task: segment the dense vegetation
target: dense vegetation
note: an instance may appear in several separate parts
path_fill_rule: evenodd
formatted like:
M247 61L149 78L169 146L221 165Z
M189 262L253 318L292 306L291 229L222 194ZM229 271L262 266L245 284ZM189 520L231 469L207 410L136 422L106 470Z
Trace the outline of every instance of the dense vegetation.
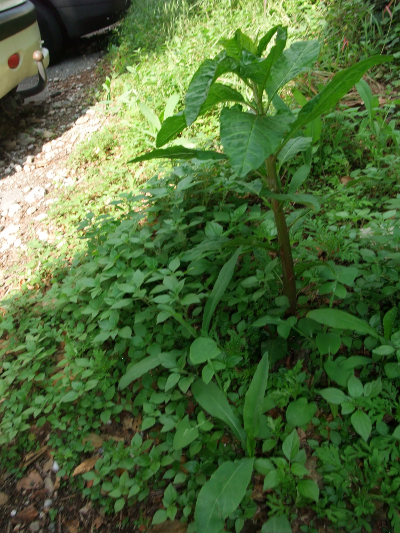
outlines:
M14 297L1 302L0 335L0 439L2 464L12 470L21 452L38 448L44 435L61 468L58 475L109 512L121 513L121 524L137 527L176 519L188 524L188 531L218 533L224 529L238 533L251 522L261 533L303 531L400 531L400 412L399 408L400 358L399 268L400 224L398 97L400 5L378 6L355 0L344 0L324 6L306 0L273 4L244 0L188 2L187 0L134 2L110 54L116 73L103 84L105 109L116 117L115 123L82 146L70 164L87 174L92 212L87 215L79 204L88 191L69 192L52 217L62 217L70 235L67 248L36 250L41 263ZM127 160L164 144L160 139L192 103L185 95L193 75L204 59L217 56L223 44L229 57L247 61L254 46L237 28L258 39L277 24L268 44L278 67L288 26L289 42L317 40L303 66L270 94L281 123L294 124L336 78L336 72L360 72L343 94L351 91L337 107L334 102L296 130L297 140L271 155L280 177L277 191L267 189L269 171L253 161L246 167L237 162L240 145L232 149L218 130L220 109L205 109L167 139L169 155L182 154L178 163L151 161L127 164ZM247 81L242 99L264 111L258 83L242 73L247 63L224 70L219 82L230 85L240 103L238 74ZM296 285L295 306L286 284L273 201L285 217ZM85 457L99 457L89 472L70 477ZM164 495L155 510L146 504L158 490ZM393 54L393 61L379 65L373 55ZM221 144L229 159L223 159Z

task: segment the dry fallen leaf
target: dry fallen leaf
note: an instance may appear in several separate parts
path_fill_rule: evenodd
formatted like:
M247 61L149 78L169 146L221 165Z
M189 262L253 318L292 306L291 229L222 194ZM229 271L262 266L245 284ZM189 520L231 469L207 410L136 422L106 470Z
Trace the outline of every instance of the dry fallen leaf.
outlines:
M16 488L18 491L23 490L21 489L28 490L39 489L43 487L43 480L39 473L36 471L32 471L29 475L23 478L17 483Z
M340 178L340 182L345 185L347 185L347 183L348 183L354 179L349 176L344 176Z
M97 516L93 522L93 526L97 529L100 528L104 521L104 520L102 516Z
M8 495L2 492L0 492L0 505L5 505L7 503L9 499Z
M23 463L22 463L24 467L25 468L46 452L48 448L49 447L45 446L40 449L40 450L32 452L31 452L25 456Z
M87 515L90 511L92 506L90 502L85 505L85 506L80 509L79 510L80 513L84 515Z
M91 443L95 449L96 449L100 448L103 444L104 441L102 437L99 435L95 433L91 433L86 437L82 441L84 445L87 442L91 442Z
M79 520L75 520L72 522L70 522L66 524L66 533L78 533L79 529Z
M38 516L38 512L37 511L33 505L27 507L10 521L14 524L31 522L32 521Z
M90 471L93 470L94 467L99 458L98 456L87 459L87 460L84 461L79 465L76 467L73 473L73 476L79 475Z
M150 528L147 533L186 533L188 525L175 520L176 521L165 522L161 524L155 525Z

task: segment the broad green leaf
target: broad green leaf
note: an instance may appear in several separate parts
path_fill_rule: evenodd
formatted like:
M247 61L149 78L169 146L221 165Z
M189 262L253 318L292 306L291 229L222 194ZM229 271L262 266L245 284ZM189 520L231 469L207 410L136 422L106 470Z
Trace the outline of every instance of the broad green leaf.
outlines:
M185 418L178 423L176 427L176 431L173 442L173 446L175 450L179 450L187 446L193 442L199 436L199 432L196 426L193 427L190 423L189 416L185 416Z
M190 82L185 98L185 109L184 113L187 126L189 126L195 121L199 114L202 106L207 99L212 83L221 75L227 72L235 72L236 60L226 56L225 50L212 60L208 59L202 63Z
M360 410L356 410L351 417L351 422L356 432L362 437L365 442L367 442L370 435L372 429L372 425L370 417L367 414Z
M239 29L237 29L233 38L229 39L223 38L218 42L225 48L227 55L238 60L240 60L243 51L246 50L252 54L256 54L257 50L256 46L252 40Z
M152 524L160 524L166 521L168 517L167 516L167 511L163 509L158 509L155 513L152 520Z
M280 167L284 163L290 160L296 156L299 152L303 152L310 148L312 144L312 137L298 137L291 139L288 142L280 152L278 156L278 160ZM293 191L296 192L299 187L298 187Z
M121 390L127 387L133 381L140 378L141 376L155 368L160 365L160 360L158 355L151 355L139 362L130 367L123 377L121 379L119 383L119 389Z
M398 440L400 440L400 425L398 426L397 426L392 435L392 437Z
M258 169L263 163L267 157L274 153L278 146L292 119L287 117L259 116L242 111L236 106L232 108L224 108L221 113L220 120L220 134L224 152L227 156L231 165L239 177L244 177L252 170Z
M350 396L351 396L355 399L360 397L363 393L364 388L361 381L353 375L349 378L347 385L348 387L348 392Z
M318 333L316 337L316 344L319 351L320 355L335 355L339 350L341 346L341 337L334 333Z
M263 402L268 381L269 369L269 364L268 353L265 353L258 365L245 397L243 413L244 427L248 439L247 443L249 456L253 456L255 448L255 439L260 428L260 421L262 412Z
M198 337L192 344L190 348L190 360L192 364L196 365L204 363L208 360L213 359L219 355L221 351L215 341L210 338L206 337Z
M132 331L130 327L129 326L125 326L118 331L118 336L125 339L130 339L132 335Z
M385 357L392 355L396 351L394 347L389 345L382 345L375 348L372 351L372 352L374 356Z
M272 198L282 202L285 201L290 201L292 202L306 205L317 211L320 209L320 203L317 197L312 195L304 194L284 194L274 193L270 191L263 191L263 195L268 198Z
M309 69L316 61L319 55L320 45L318 41L310 40L311 41L296 42L291 45L289 49L286 49L271 69L270 77L265 86L265 90L271 100L278 90L298 75Z
M67 403L75 401L80 395L78 392L72 390L68 392L61 398L60 402L65 403Z
M186 128L186 120L183 111L182 111L170 117L169 117L164 120L158 133L156 139L156 147L158 148L166 144L173 139Z
M261 533L292 533L292 529L290 525L289 521L286 515L279 516L275 516L270 519L262 525Z
M222 464L202 488L198 496L194 515L196 528L196 533L220 533L224 526L226 518L238 508L245 494L252 475L254 459L245 458L238 461L232 462L229 461Z
M240 254L242 247L239 247L235 253L225 264L221 269L212 291L207 300L204 310L202 326L202 331L203 335L207 335L213 314L225 291L233 275L237 260Z
M264 491L272 489L276 487L282 482L282 478L279 472L275 470L270 472L265 476L264 480L263 489Z
M210 89L207 98L200 108L199 115L205 114L217 104L231 101L240 103L244 101L243 97L239 92L228 86L218 83L214 83ZM157 134L156 143L157 148L163 146L173 139L187 127L184 112L182 111L168 118L162 123L161 128Z
M300 111L296 120L292 125L290 130L280 148L287 143L289 139L293 138L298 131L316 118L326 112L330 111L349 91L362 77L369 69L376 65L392 61L392 56L373 56L365 59L345 70L339 72L333 77L332 81L328 83L320 93L307 102L307 103Z
M297 483L297 487L300 494L305 497L310 499L316 502L318 502L319 498L319 490L318 486L316 482L308 479L309 480L301 480Z
M247 65L241 69L239 73L242 78L248 78L252 80L261 88L260 97L261 98L263 89L270 75L272 67L281 56L286 45L287 36L287 32L286 28L279 28L277 33L276 44L271 49L268 55L265 59L253 61L250 65Z
M384 366L385 372L386 374L389 379L395 379L400 378L400 364L398 363L388 363Z
M310 473L307 469L307 468L302 465L302 464L294 462L291 466L291 470L293 474L299 477L308 476L310 475Z
M383 318L384 335L385 339L390 339L392 334L393 326L395 319L397 315L397 307L393 307L392 309L387 312L386 313Z
M362 334L370 335L376 338L379 338L378 333L364 321L343 311L335 309L317 309L319 310L314 310L307 313L307 317L314 320L319 323L332 328L355 331Z
M283 27L279 25L276 25L269 30L259 41L257 48L257 57L261 57L273 37L278 31L278 29L280 29L287 32L287 31L286 27Z
M332 388L327 388L320 391L319 392L319 393L328 403L336 405L339 405L348 400L348 398L340 389Z
M206 385L202 380L197 380L191 385L191 390L196 400L204 410L212 416L220 419L230 428L241 443L244 449L246 445L246 435L239 421L236 417L224 394L214 382L211 382Z
M114 508L115 513L118 513L125 505L125 500L124 498L120 498L115 501Z
M382 389L382 381L380 376L378 379L371 382L365 384L364 387L364 396L371 398L373 398L377 396L381 393Z
M291 425L296 427L300 427L305 425L309 423L315 414L317 409L317 405L313 403L308 404L306 398L300 398L295 401L293 401L289 404L286 411L286 419L287 423Z
M157 149L138 157L129 160L128 163L133 163L155 159L181 159L183 160L188 159L209 160L222 160L228 158L223 154L212 151L203 151L194 149L186 148L182 146L173 146L165 149Z
M268 459L266 458L258 458L257 460L256 458L254 465L254 469L259 473L265 476L271 471L275 471L276 469L272 462Z
M284 454L288 461L292 461L299 451L300 447L300 441L296 430L293 430L286 438L283 442L282 446L282 450Z

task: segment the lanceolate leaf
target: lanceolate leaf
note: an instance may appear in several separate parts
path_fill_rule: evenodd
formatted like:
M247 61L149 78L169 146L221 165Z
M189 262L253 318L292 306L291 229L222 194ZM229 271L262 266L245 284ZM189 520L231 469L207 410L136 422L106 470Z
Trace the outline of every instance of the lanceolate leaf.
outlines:
M212 83L221 75L230 71L235 71L236 61L232 58L227 56L225 51L219 54L214 60L207 60L202 63L193 77L191 81L185 97L185 115L187 127L191 125L199 115L201 107L206 100Z
M157 149L143 155L130 160L128 163L133 163L155 159L159 159L163 158L168 159L193 159L195 158L201 160L222 160L227 158L224 154L212 151L204 151L186 148L181 146L175 146L164 149Z
M210 325L212 316L226 289L233 275L237 260L240 254L242 246L240 247L221 269L212 291L206 303L203 316L202 331L203 335L207 335Z
M282 137L289 127L291 118L285 117L259 116L243 112L237 107L231 108L224 108L221 113L220 122L220 135L224 150L235 172L241 177L246 176L251 170L258 169L263 163L268 156L274 153L278 146Z
M231 101L240 103L244 101L243 96L237 91L226 85L218 83L214 83L210 89L206 101L202 104L199 115L205 114L217 104ZM187 127L185 115L183 111L182 111L166 119L162 124L157 136L156 142L156 146L159 147L163 146L173 139Z
M212 416L220 419L230 428L241 443L244 448L246 444L246 435L239 421L234 414L232 409L223 393L215 383L211 382L206 385L202 380L197 380L191 385L191 390L196 400L202 408Z
M284 52L271 69L270 77L270 81L266 83L265 90L271 100L278 90L298 75L307 70L314 64L318 57L319 53L320 45L318 41L309 40L311 41L297 42L292 44L291 47Z
M196 533L220 533L224 527L226 518L238 508L245 494L252 475L254 459L245 458L238 461L223 463L202 488L199 494L195 511L195 515Z
M119 389L121 390L127 387L133 381L140 378L143 375L161 364L158 355L151 355L129 368L125 375L121 379L119 383Z
M274 34L277 33L278 29L286 30L287 29L279 25L277 25L270 29L260 40L257 47L257 56L260 57L262 56L272 38L273 38Z
M297 137L290 140L279 154L278 159L280 165L296 156L300 152L304 151L311 147L312 143L312 137Z
M248 440L249 455L252 456L254 454L255 442L255 438L257 435L260 428L260 423L265 392L267 387L269 370L269 364L268 353L265 353L258 365L247 393L246 393L243 413L244 427Z
M317 322L326 326L338 329L355 331L363 334L370 335L376 338L379 338L378 333L364 321L343 311L335 309L317 309L319 310L314 310L307 313L307 318L313 319Z
M156 146L160 147L166 144L173 139L186 128L186 120L183 111L170 117L164 120L159 131L157 135L156 142Z
M273 66L281 56L286 46L287 34L286 28L279 28L276 39L276 44L272 48L266 58L259 62L255 62L248 67L248 72L244 71L250 79L254 81L263 89L267 81Z
M262 194L267 197L276 199L279 201L286 201L286 200L306 205L318 211L320 208L320 204L318 198L312 195L304 194L285 194L273 193L269 191L264 191Z
M336 74L330 83L328 83L322 91L308 102L300 111L297 118L281 146L281 148L303 127L315 119L335 106L362 77L369 69L378 64L381 64L392 60L393 56L373 56L365 59L343 71Z

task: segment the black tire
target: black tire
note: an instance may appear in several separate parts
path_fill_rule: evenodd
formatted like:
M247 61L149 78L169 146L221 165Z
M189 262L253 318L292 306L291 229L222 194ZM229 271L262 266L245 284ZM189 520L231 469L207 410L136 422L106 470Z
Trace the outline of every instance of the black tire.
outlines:
M49 50L50 58L50 64L54 64L59 61L62 57L64 38L63 31L59 23L55 14L46 6L36 0L33 0L37 13L37 17L42 39L44 42L44 46Z

